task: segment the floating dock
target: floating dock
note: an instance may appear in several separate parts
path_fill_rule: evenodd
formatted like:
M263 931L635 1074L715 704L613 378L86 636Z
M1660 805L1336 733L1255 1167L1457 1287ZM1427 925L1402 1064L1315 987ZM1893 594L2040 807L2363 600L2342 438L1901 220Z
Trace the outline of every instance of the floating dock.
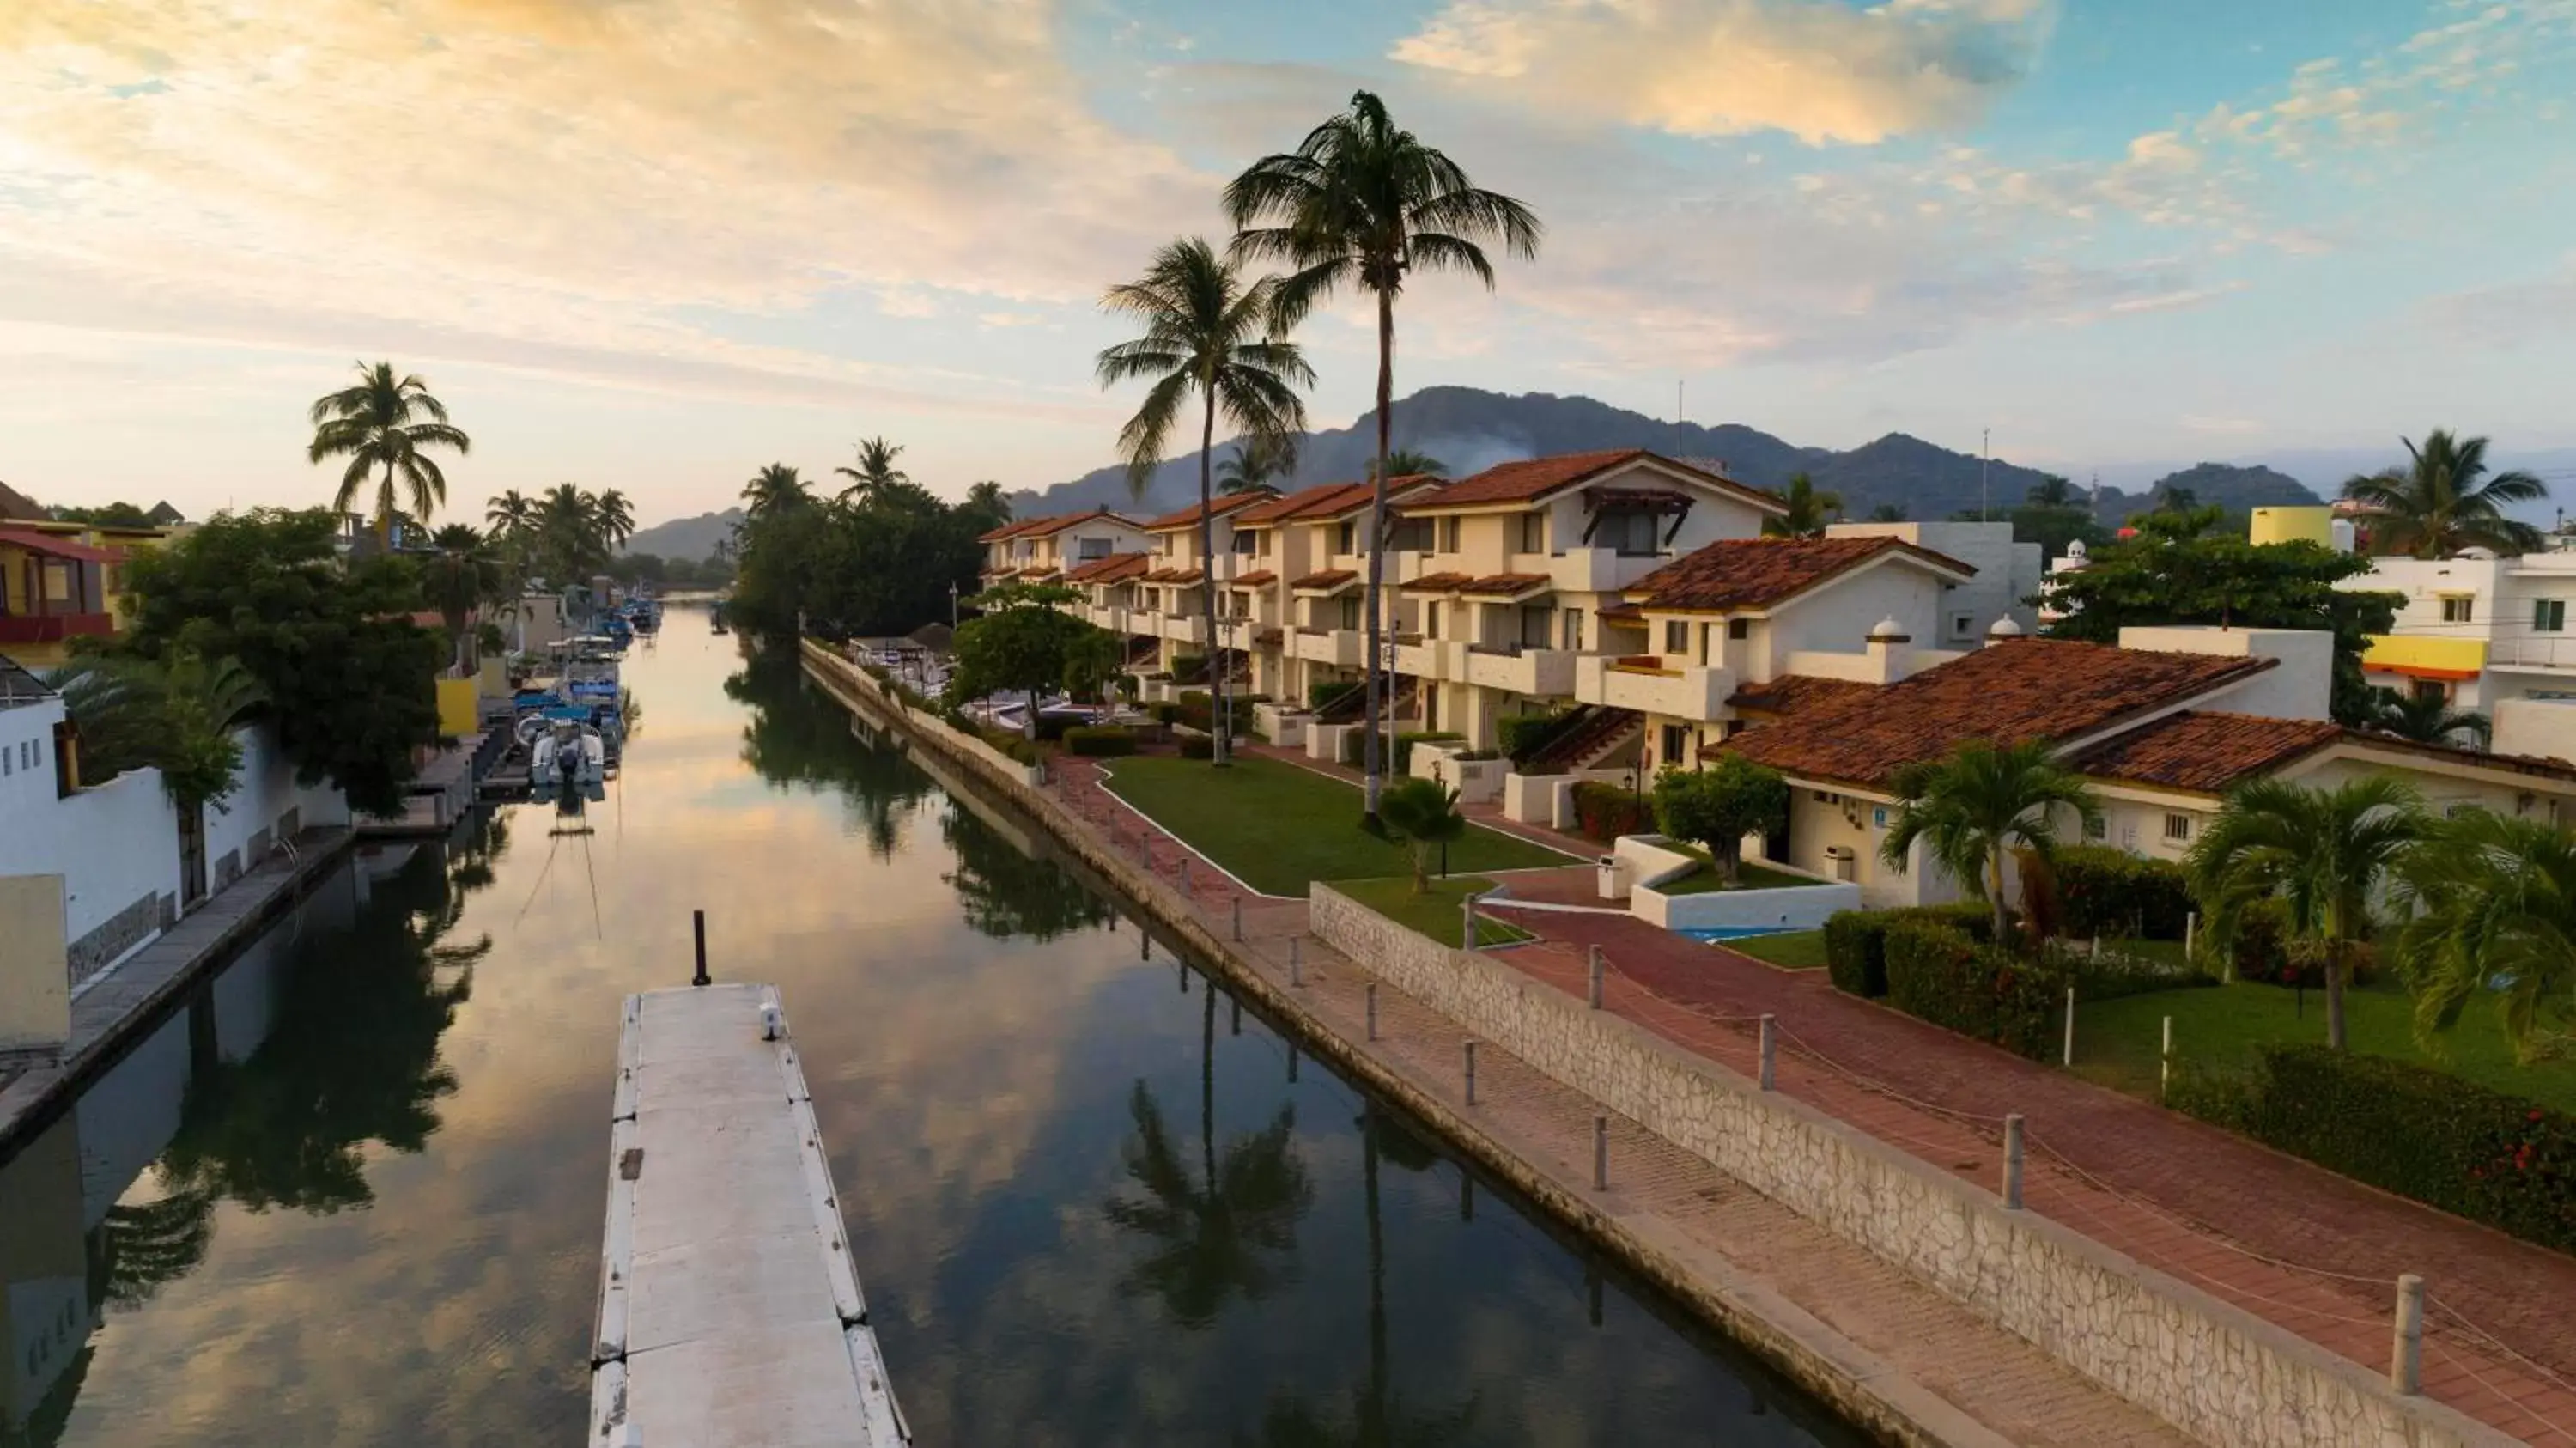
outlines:
M867 1316L806 1082L774 986L712 985L629 995L624 1006L611 1141L609 1193L592 1375L590 1442L598 1448L751 1448L755 1445L891 1448L911 1442Z

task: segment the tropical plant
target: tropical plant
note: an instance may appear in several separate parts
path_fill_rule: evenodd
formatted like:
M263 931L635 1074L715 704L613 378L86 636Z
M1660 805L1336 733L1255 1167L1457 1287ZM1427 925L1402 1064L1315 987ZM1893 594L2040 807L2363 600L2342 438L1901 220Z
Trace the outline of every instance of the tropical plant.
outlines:
M2385 688L2375 690L2374 708L2367 727L2420 743L2451 744L2464 735L2475 748L2487 748L2492 735L2492 721L2484 712L2452 709L2449 697L2441 693L2405 694Z
M1401 479L1411 477L1446 477L1448 469L1442 461L1425 453L1409 448L1398 448L1385 455L1384 466L1390 479ZM1374 479L1376 466L1373 462L1369 476Z
M84 772L98 778L142 767L156 768L173 803L183 812L213 806L220 812L233 789L244 756L234 733L270 701L269 691L234 657L211 659L182 650L163 660L108 654L79 657L51 681L80 730Z
M435 551L425 562L425 578L431 602L439 611L451 642L454 666L468 675L476 668L475 647L478 638L469 626L481 607L507 596L509 577L506 567L481 534L466 524L451 524L440 528L431 540Z
M1383 821L1391 836L1410 845L1415 895L1429 890L1429 861L1442 846L1463 836L1469 821L1457 810L1458 791L1431 779L1414 777L1398 780L1384 791L1380 804Z
M2322 943L2329 957L2326 974L2328 1046L2340 1050L2345 1047L2344 992L2350 945L2368 929L2370 901L2393 876L2398 863L2425 834L2426 824L2415 790L2393 775L2369 775L2324 791L2277 779L2256 779L2234 789L2184 861L2215 947L2225 953L2260 901L2277 900L2293 935Z
M1789 511L1782 516L1765 518L1761 531L1768 536L1804 538L1822 536L1826 526L1842 511L1843 501L1838 493L1816 489L1810 476L1802 470L1789 478L1784 496Z
M1064 686L1073 697L1105 701L1112 683L1125 663L1125 640L1105 629L1093 627L1075 636L1066 644Z
M810 489L793 466L777 463L764 466L743 488L741 494L746 504L746 520L755 522L774 515L795 511L810 506L814 500Z
M374 501L374 520L384 542L391 543L393 519L399 510L423 522L445 498L444 474L426 449L447 446L461 455L470 452L470 437L450 424L447 409L418 374L397 378L390 361L357 365L360 383L315 400L308 412L316 431L308 447L308 460L316 465L334 457L350 459L334 498L333 510L346 515L375 470L382 469ZM409 508L397 508L398 484Z
M1730 886L1739 879L1742 842L1747 834L1774 830L1786 822L1790 793L1785 778L1777 771L1734 754L1725 754L1701 770L1667 766L1657 777L1653 790L1654 813L1665 835L1699 844L1707 849L1720 877Z
M538 504L515 489L506 490L486 503L486 536L497 550L508 577L506 602L512 627L509 647L524 648L525 596L537 563Z
M2417 1034L2427 1044L2455 1024L2469 1000L2494 992L2505 1034L2524 1063L2565 1053L2576 1033L2576 908L2576 838L2550 822L2473 810L2449 819L2427 823L2423 842L2407 852L2397 868L2398 900L2408 918L2398 938L2395 956L2416 998Z
M1903 505L1893 502L1883 502L1876 505L1867 516L1866 521L1877 523L1903 522L1908 520L1907 512Z
M1276 439L1255 436L1240 440L1216 467L1218 491L1227 495L1255 492L1275 494L1281 490L1270 480L1291 475L1296 465L1296 443L1294 438Z
M602 491L592 499L591 516L593 525L608 551L620 549L635 534L635 522L630 501L617 489L611 488Z
M993 480L981 480L970 486L962 507L985 521L980 531L1006 523L1011 519L1012 509L1001 484Z
M608 536L600 520L598 498L568 481L546 491L539 500L536 542L547 576L561 586L579 582L605 567L611 557Z
M1110 288L1103 309L1141 322L1145 335L1100 352L1096 369L1102 387L1144 378L1153 382L1144 402L1118 437L1130 488L1140 496L1193 395L1201 402L1199 556L1205 572L1200 591L1206 639L1220 647L1213 533L1213 438L1219 415L1254 438L1287 439L1305 429L1304 406L1295 389L1312 382L1312 371L1273 313L1273 281L1245 283L1236 267L1199 238L1183 238L1161 248L1139 280ZM1220 708L1211 760L1221 768L1228 758L1227 711Z
M2488 476L2486 437L2457 438L2445 428L2429 432L2421 445L2403 438L2410 460L2407 466L2352 478L2344 484L2343 495L2367 510L2365 529L2372 552L2428 558L2449 557L2468 547L2483 547L2504 555L2540 550L2546 539L2537 527L2506 516L2505 505L2543 501L2549 496L2545 483L2535 475L2518 469Z
M1023 692L1028 705L1025 732L1033 738L1036 732L1038 691L1061 684L1068 671L1068 659L1096 627L1065 612L1065 606L1080 599L1079 591L1070 588L1010 584L977 595L972 602L982 613L958 626L951 641L956 665L947 688L951 705L1006 691Z
M2043 475L2040 481L2027 489L2023 501L2025 505L2047 507L2066 507L2075 503L2074 489L2069 478L2059 475Z
M1348 109L1315 127L1294 151L1261 157L1226 187L1223 204L1238 230L1233 254L1291 267L1270 296L1277 330L1289 330L1314 308L1342 291L1362 291L1374 302L1378 361L1375 398L1376 442L1365 598L1364 811L1376 818L1384 770L1381 712L1385 691L1381 645L1382 600L1393 399L1394 308L1409 275L1417 269L1464 271L1493 288L1494 272L1483 245L1498 241L1510 255L1535 259L1543 230L1531 208L1508 196L1474 186L1462 166L1395 124L1376 94L1355 92Z
M897 485L910 482L908 475L895 466L895 460L905 449L877 435L855 445L857 467L840 465L833 470L837 475L851 479L850 485L838 495L844 501L861 501L882 495Z
M2159 514L2190 515L2199 511L2196 489L2186 485L2169 484L2156 491L2152 511Z
M2056 845L2058 811L2070 811L2088 827L2102 819L2099 804L2080 776L2060 764L2046 741L2036 739L2010 744L1972 738L1943 759L1917 763L1899 771L1893 782L1899 805L1881 849L1882 859L1901 868L1918 839L1926 844L1933 859L1972 895L1988 902L1993 941L2008 940L2005 864L2008 851L2029 850L2046 859Z

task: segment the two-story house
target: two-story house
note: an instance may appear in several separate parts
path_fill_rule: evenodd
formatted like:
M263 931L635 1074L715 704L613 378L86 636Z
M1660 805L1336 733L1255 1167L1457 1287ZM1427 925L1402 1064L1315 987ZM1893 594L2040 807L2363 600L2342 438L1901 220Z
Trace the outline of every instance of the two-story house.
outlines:
M1206 656L1209 651L1205 614L1206 590L1216 588L1220 635L1217 644L1232 659L1248 648L1250 630L1239 597L1230 596L1225 586L1239 575L1256 571L1247 561L1252 538L1236 534L1235 519L1241 514L1270 500L1270 494L1254 492L1218 496L1204 510L1214 557L1202 557L1200 531L1203 510L1197 503L1150 520L1142 526L1153 567L1136 578L1140 617L1151 617L1155 626L1149 630L1164 641L1158 664L1167 670L1180 655Z
M1066 572L1120 553L1145 551L1149 543L1142 525L1103 506L1081 512L1016 521L978 536L987 551L981 580L987 588L1006 582L1059 583Z
M2392 633L2374 638L2362 662L2370 683L2406 694L2440 693L2459 708L2492 711L2503 702L2521 699L2576 700L2576 634L2569 631L2571 604L2576 604L2576 553L2548 552L2498 558L2475 550L2460 557L2430 560L2394 557L2374 558L2371 573L2345 581L2347 589L2395 593L2402 598Z

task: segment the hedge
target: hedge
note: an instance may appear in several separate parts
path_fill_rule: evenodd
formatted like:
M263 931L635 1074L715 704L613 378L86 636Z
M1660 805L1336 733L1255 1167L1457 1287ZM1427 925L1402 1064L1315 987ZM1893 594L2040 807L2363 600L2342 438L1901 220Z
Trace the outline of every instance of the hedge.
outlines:
M1823 927L1828 976L1836 988L1850 994L1873 998L1888 994L1884 936L1891 926L1908 920L1929 920L1953 925L1979 942L1991 935L1990 913L1982 903L1970 901L1947 905L1878 910L1843 910L1830 916Z
M1183 735L1178 741L1181 758L1195 760L1208 760L1213 758L1214 740L1208 734Z
M1307 693L1307 702L1310 710L1318 710L1338 699L1348 692L1363 688L1363 683L1351 681L1324 681L1310 684Z
M1081 726L1066 730L1063 735L1063 742L1068 752L1077 756L1096 757L1124 756L1133 754L1137 746L1135 735L1127 728L1115 726Z
M2176 1075L2168 1104L2349 1177L2560 1251L2576 1250L2576 1117L2439 1072L2385 1057L2338 1052L2321 1046L2276 1044L2262 1047L2250 1072L2228 1076L2194 1068Z
M1498 733L1501 752L1517 761L1525 759L1552 738L1563 725L1564 713L1507 717L1498 721Z
M1080 715L1060 713L1054 714L1040 713L1036 722L1036 736L1038 740L1048 742L1061 741L1079 722Z
M2182 867L2175 863L2136 855L2109 846L2075 846L2057 849L2051 862L2065 933L2082 939L2098 936L2181 941L2194 903Z
M1169 674L1173 681L1185 683L1200 682L1206 670L1207 660L1205 655L1177 654L1172 659Z
M1215 709L1212 694L1203 690L1186 690L1178 695L1171 720L1205 732L1213 732ZM1237 695L1230 698L1228 712L1233 725L1229 732L1238 735L1250 732L1255 704L1266 701L1267 696Z
M1651 832L1654 828L1650 804L1628 789L1606 781L1580 781L1573 786L1572 797L1576 808L1578 833L1597 842L1610 843L1622 835Z
M1401 731L1394 736L1391 771L1399 775L1409 773L1413 748L1416 743L1458 741L1465 737L1455 731Z
M1898 922L1886 931L1884 948L1888 1003L1908 1014L2036 1060L2049 1059L2058 1041L2069 971L2057 958L2026 959L1978 941L1948 922L1918 918Z

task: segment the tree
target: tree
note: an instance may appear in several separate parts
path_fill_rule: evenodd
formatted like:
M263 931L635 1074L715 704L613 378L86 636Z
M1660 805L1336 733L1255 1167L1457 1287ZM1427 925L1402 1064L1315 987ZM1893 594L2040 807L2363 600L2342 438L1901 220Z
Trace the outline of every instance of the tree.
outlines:
M747 521L755 522L777 514L796 511L810 506L814 501L808 485L802 480L797 469L789 465L774 463L766 466L740 491L746 505Z
M238 659L267 690L283 748L306 785L328 778L363 813L397 812L413 770L413 751L438 737L433 680L442 663L437 638L410 622L424 598L417 566L407 558L380 556L343 563L336 557L337 519L318 510L219 514L185 536L138 555L126 567L134 611L115 652L172 664L181 656Z
M972 603L983 613L957 627L951 643L956 668L947 687L951 704L1013 690L1024 694L1028 704L1027 733L1035 734L1038 691L1058 684L1066 675L1068 658L1084 633L1096 627L1065 612L1063 606L1080 600L1079 590L1061 587L1007 584L976 596Z
M2399 865L2397 898L2408 920L2397 939L2397 959L2417 1000L2417 1034L2425 1043L2454 1026L2469 1000L2494 992L2506 1036L2524 1064L2565 1050L2576 1022L2576 838L2549 822L2472 810L2451 819L2426 822L2424 840L2406 853Z
M1346 110L1313 129L1295 151L1260 158L1227 186L1223 202L1238 232L1234 254L1289 266L1271 299L1279 331L1291 328L1315 307L1344 291L1365 292L1375 304L1378 365L1375 399L1376 445L1365 592L1364 811L1376 818L1384 770L1381 712L1385 691L1381 642L1393 390L1394 306L1415 269L1465 271L1492 289L1495 275L1483 245L1498 242L1513 256L1535 259L1543 230L1531 208L1508 196L1474 186L1462 166L1395 125L1379 97L1360 90Z
M1770 832L1786 821L1790 789L1781 773L1734 754L1725 754L1709 767L1695 770L1667 766L1654 783L1653 801L1658 823L1667 836L1705 846L1724 881L1731 887L1740 877L1741 844L1745 834Z
M2157 490L2152 510L2158 514L2189 515L2199 511L2196 490L2186 485L2168 484Z
M635 531L635 522L630 502L618 489L610 488L599 493L592 501L591 514L593 524L607 551L620 550Z
M599 498L568 481L546 491L539 500L536 539L537 552L548 577L559 587L579 583L605 568L611 556L608 533L602 521Z
M383 469L375 496L375 520L381 537L390 545L399 481L412 518L425 521L445 497L445 476L427 449L447 446L461 455L470 452L470 437L450 424L447 409L418 374L396 378L391 362L357 363L360 383L314 401L308 415L316 430L307 451L314 465L338 456L350 459L332 504L336 512L347 514L373 471Z
M2487 748L2493 725L2484 712L2452 710L2448 696L2438 693L2406 695L2385 688L2374 690L2375 709L2367 727L2420 743L2447 744L2458 742L2455 736L2465 735L2473 748Z
M460 523L441 527L433 537L434 554L425 561L430 603L439 610L451 641L454 663L461 674L469 674L477 667L470 621L485 604L507 596L509 578L505 565L476 530Z
M915 484L905 483L844 505L819 506L792 489L743 521L732 540L738 568L714 563L700 569L700 582L720 584L733 577L737 588L727 616L745 630L773 636L792 635L801 625L826 638L901 634L950 616L951 589L973 593L984 556L976 536L993 526L989 514L971 504L948 505Z
M941 876L956 895L967 924L979 933L995 939L1023 938L1045 943L1076 931L1100 929L1111 918L1111 908L1052 857L1030 854L963 803L953 799L941 819L942 836L955 860L955 868Z
M1418 450L1406 448L1393 450L1385 456L1384 465L1391 479L1414 477L1446 477L1448 469L1442 461ZM1377 476L1372 463L1371 478Z
M2374 699L2360 664L2370 636L2392 631L2399 595L2343 589L2340 582L2370 573L2370 561L2308 542L2255 545L2240 537L2197 535L2188 517L2143 517L2138 536L2094 549L2086 569L2054 575L2038 602L2062 616L2050 628L2053 635L2116 645L2122 627L2200 624L2332 631L2336 642L2331 712L2338 721L2355 726L2370 719Z
M834 472L853 481L840 495L842 501L860 501L882 494L898 485L911 482L908 475L895 466L895 460L905 449L878 436L855 445L857 467L838 466Z
M1768 536L1793 537L1816 537L1822 535L1827 524L1840 514L1844 502L1838 493L1817 490L1808 474L1802 471L1790 476L1784 496L1788 509L1786 515L1764 519L1761 531Z
M243 758L235 733L269 702L269 691L235 658L212 659L176 650L166 660L107 654L80 657L51 680L80 731L83 773L97 781L137 768L158 768L166 791L182 813L223 806L235 786Z
M1218 561L1213 545L1213 438L1220 412L1230 425L1275 446L1305 429L1304 406L1295 389L1312 382L1313 372L1274 314L1272 281L1245 283L1236 267L1199 238L1182 238L1160 249L1141 278L1109 289L1102 307L1143 324L1144 336L1103 350L1097 358L1097 377L1104 388L1140 378L1154 384L1118 438L1131 490L1141 496L1192 396L1201 403L1199 546L1203 627L1211 658L1216 660L1213 763L1220 768L1228 762L1231 709L1225 696L1222 639L1217 623Z
M46 510L55 521L82 523L102 527L140 529L156 526L147 510L129 502L119 500L106 505L91 507L56 505Z
M1893 502L1883 502L1876 505L1867 517L1866 521L1877 523L1888 523L1909 521L1907 512L1903 505Z
M1096 626L1078 635L1067 646L1064 685L1069 694L1077 698L1105 702L1111 685L1124 666L1126 655L1125 641L1118 635Z
M2234 788L2184 863L2215 944L2223 948L2234 939L2250 906L2267 898L2280 901L2294 936L2320 941L2328 948L2327 993L2328 1045L2340 1051L2346 1044L2343 997L2350 945L2369 925L2369 902L2426 829L2417 793L2394 775L2372 775L2354 779L2330 791L2263 777Z
M1297 463L1295 438L1277 439L1254 436L1239 441L1225 459L1217 464L1216 474L1219 492L1230 495L1252 492L1275 494L1281 491L1270 480L1291 475Z
M985 522L979 533L1009 522L1012 517L1012 509L1001 484L993 480L981 480L970 486L963 507L978 515Z
M2067 507L2075 503L2073 486L2068 478L2060 475L2043 474L2039 482L2030 486L2024 496L2024 505L2054 508Z
M1391 835L1411 846L1414 894L1427 892L1430 859L1441 846L1462 836L1469 822L1457 809L1458 792L1432 779L1409 777L1388 786L1380 801L1383 820Z
M1917 839L1927 843L1931 856L1973 896L1989 902L1995 941L2007 941L2005 859L2016 848L2048 860L2056 844L2056 811L2069 809L2088 827L2101 819L2099 804L2080 776L2060 764L2044 739L2010 743L1974 738L1961 744L1945 759L1914 764L1899 771L1893 781L1899 805L1881 849L1882 859L1901 868Z
M2549 492L2539 477L2519 469L2488 477L2485 437L2457 438L2445 428L2428 432L2422 445L2404 438L2410 465L2349 479L2342 495L2362 505L2369 515L2366 526L2371 552L2429 558L2449 557L2470 546L2509 555L2540 550L2546 542L2539 528L2506 516L2505 505L2545 501Z

